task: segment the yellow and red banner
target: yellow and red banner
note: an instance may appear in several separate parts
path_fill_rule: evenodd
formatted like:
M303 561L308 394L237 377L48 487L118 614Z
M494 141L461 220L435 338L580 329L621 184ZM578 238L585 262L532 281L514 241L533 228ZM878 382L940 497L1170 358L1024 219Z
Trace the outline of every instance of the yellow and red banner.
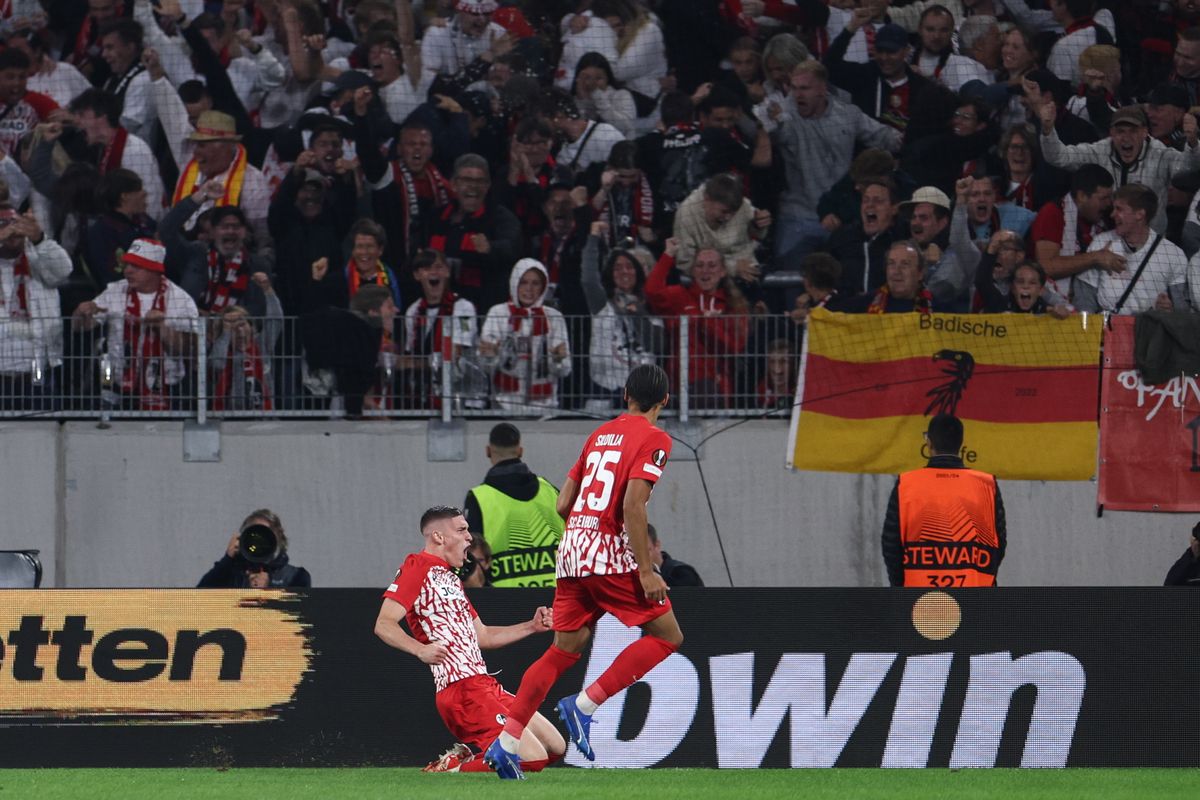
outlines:
M1179 375L1160 385L1147 385L1143 381L1134 359L1134 317L1116 317L1111 320L1111 330L1106 332L1100 424L1100 461L1098 503L1107 509L1182 512L1200 511L1200 380L1193 376Z
M963 420L965 431L963 457L968 466L1008 479L1083 480L1095 474L1097 439L1098 367L1103 321L1099 315L1074 315L1064 321L1044 315L1000 315L915 314L850 315L818 310L811 313L790 433L788 466L792 469L868 473L896 473L924 466L928 455L922 435L931 416L951 412Z

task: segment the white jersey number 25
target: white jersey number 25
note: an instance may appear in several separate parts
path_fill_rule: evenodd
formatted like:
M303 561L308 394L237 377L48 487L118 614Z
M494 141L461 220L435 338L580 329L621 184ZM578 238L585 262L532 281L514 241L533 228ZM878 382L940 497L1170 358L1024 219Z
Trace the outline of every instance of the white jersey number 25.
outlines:
M588 455L585 467L585 473L578 497L573 507L573 512L582 512L585 504L590 511L600 513L607 509L611 500L616 478L612 468L620 461L622 451L616 450L592 451Z

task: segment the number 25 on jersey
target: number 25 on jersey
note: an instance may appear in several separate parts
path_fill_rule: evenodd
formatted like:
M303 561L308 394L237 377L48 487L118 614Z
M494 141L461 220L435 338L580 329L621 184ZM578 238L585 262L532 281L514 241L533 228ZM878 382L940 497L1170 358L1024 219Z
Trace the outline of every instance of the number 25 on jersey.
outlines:
M572 509L574 513L582 512L585 505L592 512L602 513L607 509L611 501L616 479L613 469L620 460L622 454L620 450L589 451L585 466L585 472L578 497Z

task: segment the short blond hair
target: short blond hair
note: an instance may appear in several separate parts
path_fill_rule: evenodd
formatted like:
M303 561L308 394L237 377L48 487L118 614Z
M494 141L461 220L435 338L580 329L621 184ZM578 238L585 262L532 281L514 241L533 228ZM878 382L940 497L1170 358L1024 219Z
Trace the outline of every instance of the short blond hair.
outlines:
M828 83L829 75L828 69L819 61L812 59L797 64L791 71L791 77L807 74L812 76L825 83Z

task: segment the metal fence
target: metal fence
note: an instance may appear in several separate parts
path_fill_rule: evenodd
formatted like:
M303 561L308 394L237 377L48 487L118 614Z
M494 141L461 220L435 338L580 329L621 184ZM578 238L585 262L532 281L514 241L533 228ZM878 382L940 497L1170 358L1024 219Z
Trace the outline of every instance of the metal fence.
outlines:
M641 363L657 363L670 374L673 396L667 414L680 417L783 415L792 402L800 347L800 328L784 315L665 317L620 313L609 307L592 317L564 317L553 312L524 316L396 318L392 325L337 309L301 317L254 318L243 315L164 319L151 323L110 312L88 323L68 317L0 320L0 418L172 418L205 420L209 418L454 417L531 417L608 416L621 407L621 390L629 370Z

